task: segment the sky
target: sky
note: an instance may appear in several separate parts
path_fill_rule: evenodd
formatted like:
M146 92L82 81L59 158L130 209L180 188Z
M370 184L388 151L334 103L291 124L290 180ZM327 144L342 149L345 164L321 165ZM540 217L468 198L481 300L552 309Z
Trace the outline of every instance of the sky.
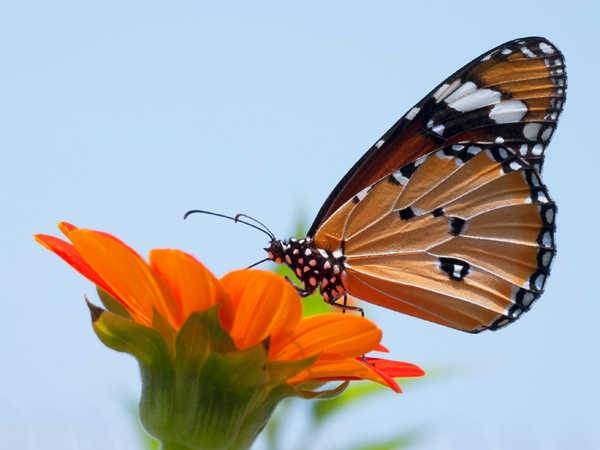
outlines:
M129 407L139 398L139 374L134 358L104 348L93 332L83 294L98 302L92 285L32 239L34 233L60 235L55 223L62 221L114 234L145 256L151 248L178 248L193 254L219 276L264 258L265 236L249 228L206 216L181 220L185 211L198 208L229 214L245 213L257 218L283 239L289 236L300 216L310 222L337 181L391 125L442 80L475 57L504 42L526 36L545 36L565 54L569 84L565 109L547 154L543 177L558 206L557 256L545 295L523 319L500 332L469 335L371 306L366 312L382 329L391 358L416 363L434 375L407 386L402 395L383 394L329 424L327 435L315 439L315 450L347 447L351 443L414 429L427 430L417 450L460 449L598 449L600 445L597 345L600 339L598 292L600 242L597 238L600 153L596 138L599 120L598 57L600 5L597 1L410 2L392 1L258 2L224 1L34 2L24 0L0 5L0 208L0 430L4 448L19 450L139 449ZM302 438L292 426L289 440ZM260 438L254 449L265 448Z

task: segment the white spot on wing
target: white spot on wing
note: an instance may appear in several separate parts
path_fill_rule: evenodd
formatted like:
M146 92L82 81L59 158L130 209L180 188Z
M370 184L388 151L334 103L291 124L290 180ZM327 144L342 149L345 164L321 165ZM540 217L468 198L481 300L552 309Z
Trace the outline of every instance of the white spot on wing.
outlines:
M553 223L554 217L554 210L550 208L546 212L546 220L549 224Z
M519 151L522 156L525 156L527 154L528 148L527 144L522 144Z
M409 179L409 178L403 176L400 170L396 170L398 171L395 171L391 174L394 179L403 186L404 186L408 183Z
M386 142L383 140L379 140L375 145L375 147L379 148Z
M504 143L504 139L501 137L499 136L495 139L495 143L500 144Z
M443 135L445 129L444 125L437 125L432 128L432 131L441 136L442 135Z
M458 89L461 84L461 80L459 79L453 82L453 83L449 85L445 84L446 88L442 91L440 92L438 89L439 94L436 98L436 103L438 103L444 100L445 99L457 89Z
M458 111L463 112L470 111L494 104L499 103L501 99L501 93L490 89L481 89L475 91L460 98L449 104L449 106Z
M535 285L538 290L540 290L544 287L543 286L545 279L545 275L541 274L537 276L535 281Z
M448 84L443 84L433 95L433 96L436 100L439 99L439 98L449 86Z
M476 84L470 81L463 84L450 95L445 99L446 103L450 103L457 100L459 98L464 96L477 90Z
M507 55L513 52L509 49L507 48L501 51L503 52L500 53Z
M333 252L333 254L334 258L338 259L342 257L343 255L342 251L339 249L338 249ZM333 280L332 282L334 282Z
M532 150L532 154L535 156L539 156L542 155L544 149L544 145L540 144L536 144L533 148Z
M407 114L406 117L408 120L412 120L417 115L420 110L421 109L417 107L413 107Z
M507 123L520 121L528 111L527 105L520 101L516 100L507 102L500 103L494 106L489 115L490 118L498 123Z
M542 41L539 45L539 46L543 53L548 54L552 54L555 52L553 48L549 45L543 42Z
M514 161L510 163L510 168L515 171L520 169L523 166L516 161Z
M542 240L542 244L547 247L551 247L552 243L551 235L549 231L546 232L545 232L543 237Z
M542 140L547 141L550 137L552 133L553 129L553 127L549 127L545 129L542 134L541 137Z
M520 49L522 53L526 56L530 58L535 58L536 55L532 52L526 47L523 47Z
M542 265L545 267L547 267L550 263L552 259L552 252L548 251L547 253L546 251L542 257Z
M369 189L370 188L365 188L356 195L356 196L360 202L364 197L365 197Z
M535 298L534 294L530 292L528 292L523 295L523 299L522 302L525 307L528 307L532 303Z
M529 123L524 126L523 133L525 137L526 138L530 140L536 140L538 134L541 127L541 124L537 123Z

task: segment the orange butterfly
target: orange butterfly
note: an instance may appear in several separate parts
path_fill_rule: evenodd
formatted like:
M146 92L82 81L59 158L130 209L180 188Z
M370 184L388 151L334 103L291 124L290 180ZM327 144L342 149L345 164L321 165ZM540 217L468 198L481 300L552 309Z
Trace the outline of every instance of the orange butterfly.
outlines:
M304 288L296 287L303 297L314 293L318 287L327 303L347 309L362 309L345 305L347 294L377 305L460 330L474 333L503 327L519 318L541 296L555 253L554 238L556 207L541 179L544 152L553 134L566 97L566 76L564 58L558 49L545 38L531 37L508 42L475 59L439 85L396 123L346 174L324 203L305 239L284 241L273 239L267 249L270 261L287 264L298 276Z

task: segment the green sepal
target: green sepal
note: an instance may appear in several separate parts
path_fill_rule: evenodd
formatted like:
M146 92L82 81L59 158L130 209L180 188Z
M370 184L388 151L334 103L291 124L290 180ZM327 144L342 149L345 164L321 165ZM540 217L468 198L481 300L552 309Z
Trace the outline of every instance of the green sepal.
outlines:
M100 299L102 303L106 310L123 318L132 320L132 317L128 310L117 300L103 289L97 286L97 292Z
M345 381L337 387L333 389L322 391L314 391L310 390L298 389L299 394L302 398L307 399L332 399L342 394L350 384L350 381Z
M271 383L276 385L284 383L302 371L313 365L317 361L319 354L315 355L315 356L299 360L285 361L287 360L277 361L269 361L267 364L267 371L271 380Z
M192 313L183 325L178 334L175 344L176 353L175 364L176 370L183 372L197 373L200 369L209 355L215 352L224 354L234 352L236 348L234 341L224 329L219 318L220 303L204 311Z
M171 356L166 341L160 333L149 327L121 317L94 305L87 301L91 313L94 330L101 341L110 348L117 351L128 353L135 357L141 365L149 368L160 367L170 367Z

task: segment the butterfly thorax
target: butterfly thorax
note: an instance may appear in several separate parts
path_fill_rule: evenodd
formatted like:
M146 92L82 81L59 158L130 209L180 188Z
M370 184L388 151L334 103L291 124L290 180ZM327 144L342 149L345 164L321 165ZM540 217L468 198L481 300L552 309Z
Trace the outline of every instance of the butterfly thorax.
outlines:
M345 291L342 280L344 273L344 263L345 257L339 252L333 253L316 247L311 238L299 239L292 238L288 241L275 240L271 241L267 250L270 260L280 264L285 263L296 275L300 279L303 288L302 295L312 295L320 284L320 291L325 301L330 302L341 296Z

